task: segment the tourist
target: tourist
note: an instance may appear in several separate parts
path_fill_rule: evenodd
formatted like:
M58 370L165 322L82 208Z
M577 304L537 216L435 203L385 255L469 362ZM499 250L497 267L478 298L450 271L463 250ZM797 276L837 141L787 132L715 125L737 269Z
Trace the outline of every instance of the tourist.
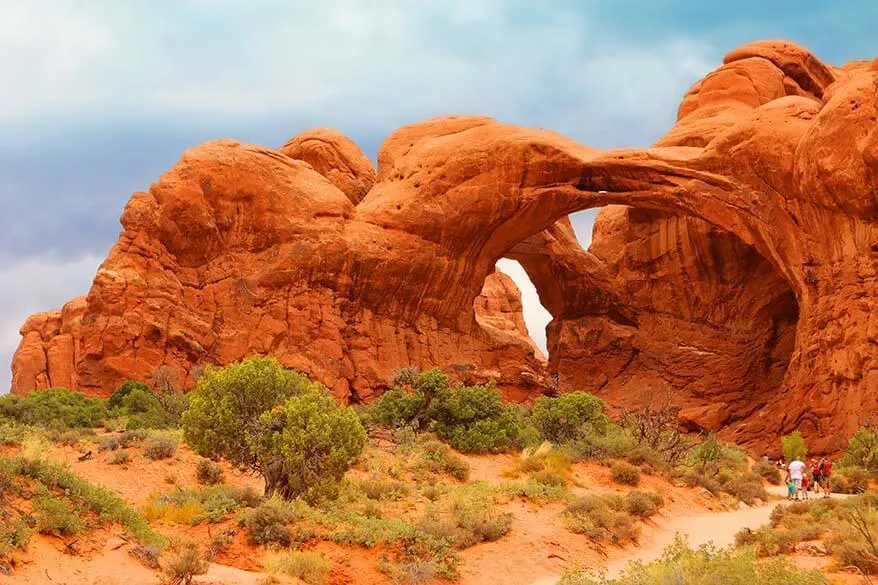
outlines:
M810 468L812 479L812 486L815 492L815 494L819 494L820 490L823 489L823 479L820 464L817 459L812 459Z
M824 494L824 498L829 498L831 493L831 479L832 465L831 461L822 457L818 465L822 481L822 485Z
M803 471L802 475L801 484L801 488L802 498L807 501L809 498L809 491L812 485L812 481L810 477L810 469L806 466Z
M793 461L789 465L789 479L793 482L795 499L798 500L802 487L803 473L806 466L798 457L795 457Z

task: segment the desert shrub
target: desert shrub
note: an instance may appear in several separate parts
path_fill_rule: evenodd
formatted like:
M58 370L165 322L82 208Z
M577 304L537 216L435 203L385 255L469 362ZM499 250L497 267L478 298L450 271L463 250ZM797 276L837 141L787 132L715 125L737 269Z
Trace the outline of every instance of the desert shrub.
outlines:
M808 452L806 444L800 432L797 430L790 434L781 437L782 448L785 460L790 462L796 459L804 460Z
M142 451L145 456L153 460L158 460L172 457L176 451L177 443L172 436L161 434L155 434L148 437L142 444Z
M854 466L839 468L834 469L830 477L831 490L836 493L851 494L857 494L865 492L868 488L871 475L866 469Z
M310 500L333 497L337 493L338 485L353 458L361 453L367 436L353 409L338 406L323 386L294 371L285 369L273 358L251 358L217 370L209 369L200 377L182 421L186 439L200 455L207 457L225 457L234 465L257 472L266 479L266 493L277 493L288 498L302 496Z
M120 384L114 392L108 399L106 405L108 409L113 409L126 407L125 400L132 392L139 392L142 394L152 395L152 391L145 383L134 380L126 380Z
M420 530L439 540L453 544L457 549L465 549L477 543L498 540L509 532L512 516L497 508L485 495L477 493L468 493L457 496L449 508L441 510L429 508L417 525Z
M131 460L127 452L123 450L115 450L117 451L112 451L107 460L112 464L117 465L122 465L127 463Z
M190 585L195 577L206 573L208 569L208 562L200 551L197 544L193 542L187 542L175 550L162 565L162 584L167 585Z
M609 420L603 413L603 402L593 395L579 391L563 394L557 397L542 396L536 400L531 411L531 421L541 435L543 439L558 444L562 444L578 439L588 434L604 434L609 424Z
M130 430L118 435L106 436L101 438L98 445L98 450L103 452L108 450L113 451L122 448L127 448L145 439L147 435L146 432L137 430Z
M453 514L456 524L464 534L456 544L461 548L465 548L479 542L488 542L500 539L509 532L512 519L512 515L492 507L490 503L483 499L462 497L456 500L453 505Z
M631 541L635 543L639 536L639 528L629 513L623 509L625 500L598 496L586 496L577 499L569 504L564 512L566 525L572 532L583 534L596 541L608 540L616 544L620 544Z
M410 490L409 486L401 482L389 479L378 477L373 477L360 480L359 485L366 497L372 500L382 501L387 500L396 501L405 499L410 494Z
M410 393L400 387L396 387L384 392L379 399L367 408L367 417L370 421L387 428L391 428L410 423L422 410L424 403L424 395L418 392Z
M286 547L290 546L292 539L289 524L298 518L296 511L281 500L276 498L270 498L257 507L246 511L239 516L239 524L247 531L248 541L252 544L275 545Z
M516 477L526 473L531 480L547 486L562 487L571 481L571 461L566 452L553 448L552 444L547 441L536 447L529 447L522 450L514 468L506 473Z
M14 420L7 420L0 416L0 445L10 445L19 444L23 441L25 437L32 433L33 429L29 426Z
M13 521L6 519L0 525L0 569L3 566L2 559L14 550L24 548L29 540L32 533L31 529L24 517L19 517Z
M589 427L579 434L576 438L566 442L562 447L567 454L575 461L589 460L604 461L611 458L622 458L629 457L635 450L636 443L628 431L617 425L610 423L601 432ZM645 461L636 462L632 461L635 465L639 465Z
M625 509L631 515L638 518L649 518L656 514L660 508L664 505L664 501L661 495L650 491L635 490L625 494Z
M196 524L203 518L204 508L199 499L179 491L168 494L155 494L142 506L142 515L149 521L160 519L170 522L184 524Z
M105 406L102 400L88 397L81 393L64 388L52 388L33 392L21 396L11 395L0 397L0 415L28 425L36 425L61 429L99 426L106 416Z
M196 477L198 482L202 484L211 485L222 483L223 479L223 471L221 465L206 458L201 458L196 467Z
M538 502L555 501L567 501L572 498L572 494L566 487L560 486L552 486L537 482L533 480L519 481L505 482L499 486L500 490L509 496L523 498L527 500Z
M640 472L638 468L626 462L619 461L611 464L611 472L613 480L617 483L625 485L636 486L640 483Z
M194 524L204 521L217 522L224 519L232 512L242 507L253 507L259 504L260 497L251 487L241 488L220 484L197 490L192 490L178 487L169 492L152 494L143 508L143 515L149 520L161 518L171 522Z
M76 446L83 437L83 431L79 429L66 429L64 430L50 429L46 431L46 437L52 442L59 445L68 446Z
M426 415L429 420L429 428L442 439L449 441L454 448L460 451L471 453L503 452L509 448L517 435L516 417L513 410L514 406L504 404L500 392L494 389L493 383L480 386L458 386L453 389L437 393L431 402Z
M467 481L470 471L470 466L463 458L456 454L445 444L436 440L426 440L420 445L422 453L422 465L429 470L435 473L441 473L449 475L461 481Z
M145 566L152 569L161 569L159 559L162 551L161 547L151 544L138 544L129 551L131 555Z
M37 531L43 534L51 534L57 536L68 536L81 532L87 525L78 512L67 499L44 495L36 499L34 506L34 513Z
M684 537L678 534L673 545L666 548L661 558L649 563L630 563L620 577L608 580L586 573L569 573L562 578L558 585L664 585L668 584L709 585L720 583L727 585L826 585L827 580L816 571L805 571L797 569L786 559L778 558L765 562L757 562L753 550L746 548L717 549L710 545L705 545L695 550L689 548Z
M849 441L844 454L838 463L838 467L843 468L847 468L854 467L864 469L873 474L878 473L878 428L874 425L870 423L859 428Z
M237 531L233 528L225 528L213 535L206 551L205 557L210 561L215 560L218 555L228 549L228 548L234 541L234 537Z
M145 519L118 497L106 488L92 485L59 465L40 460L35 460L18 457L7 461L14 473L28 477L50 489L57 489L64 493L68 500L72 500L80 506L92 511L102 520L117 522L136 537L143 544L152 543L163 544L164 538L152 531Z
M721 490L726 493L749 505L754 505L758 501L767 501L768 496L763 484L762 477L752 472L745 472L743 473L733 473L728 475L729 479L721 483Z
M268 552L263 559L262 564L268 572L273 574L278 573L289 575L310 585L316 585L324 582L328 576L329 565L325 557L319 553L299 551L291 551L287 552Z
M673 395L669 393L665 395L663 399L657 401L654 393L646 393L647 399L639 409L622 411L621 426L628 432L635 444L646 452L654 454L665 464L673 466L682 461L690 451L692 441L679 430L678 425L680 408L673 405Z
M406 366L395 371L392 376L390 382L391 387L396 388L400 388L406 386L414 387L416 384L420 376L420 370L414 366Z
M783 529L772 529L768 527L763 527L754 531L748 528L741 529L735 536L735 545L740 546L747 546L752 547L756 554L761 557L792 553L796 544L800 541L794 531Z
M137 388L132 390L121 399L119 408L127 414L147 413L151 410L160 408L160 405L155 395L151 390Z
M387 575L393 585L429 585L437 581L438 575L436 567L430 560L413 560L396 563L392 563L383 558L378 566L379 570Z
M776 466L764 461L758 461L753 467L753 472L773 485L779 485L782 483L782 479L780 471Z

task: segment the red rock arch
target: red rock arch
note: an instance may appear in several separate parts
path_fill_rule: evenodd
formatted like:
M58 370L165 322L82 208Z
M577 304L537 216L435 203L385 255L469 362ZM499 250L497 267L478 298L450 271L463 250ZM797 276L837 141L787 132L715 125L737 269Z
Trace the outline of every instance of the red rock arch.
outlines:
M472 305L498 258L564 230L555 223L576 210L620 204L658 214L651 222L686 214L708 225L718 226L758 252L788 284L799 306L795 349L777 399L735 423L752 442L801 425L824 448L833 448L863 413L878 413L875 318L878 166L876 67L862 62L834 70L795 45L768 42L750 45L729 53L723 66L694 85L682 102L676 127L652 148L598 152L552 132L508 126L484 117L443 118L399 129L381 146L377 176L354 143L324 129L297 136L279 151L228 141L211 142L186 152L178 164L144 192L133 195L121 217L125 230L100 268L88 296L67 305L62 311L31 317L22 329L23 341L13 361L13 391L60 384L106 394L124 378L148 379L159 365L170 366L189 387L199 365L228 363L254 353L268 353L321 379L341 397L366 400L401 364L444 365L473 380L499 378L502 386L522 397L543 387L541 364L528 359L523 345L497 336L478 322ZM626 305L609 284L595 303L624 320ZM601 270L588 270L589 278L601 284Z

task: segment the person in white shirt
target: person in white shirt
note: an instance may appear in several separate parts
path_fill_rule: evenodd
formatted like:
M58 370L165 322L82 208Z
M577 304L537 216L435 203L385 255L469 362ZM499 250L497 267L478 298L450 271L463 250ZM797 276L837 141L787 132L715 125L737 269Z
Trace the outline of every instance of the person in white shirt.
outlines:
M794 493L794 498L798 501L800 492L801 492L803 475L806 465L796 456L793 461L789 465L788 471L789 479L793 482L795 490Z

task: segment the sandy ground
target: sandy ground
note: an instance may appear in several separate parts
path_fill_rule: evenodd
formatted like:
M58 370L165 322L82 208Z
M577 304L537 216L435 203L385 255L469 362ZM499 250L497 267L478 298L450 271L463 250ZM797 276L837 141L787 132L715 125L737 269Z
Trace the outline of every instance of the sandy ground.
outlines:
M665 514L657 519L652 526L645 529L640 544L637 548L611 551L605 562L595 564L585 559L579 569L605 571L608 577L618 577L627 565L633 561L649 562L660 558L665 548L672 544L677 534L685 535L690 545L694 547L709 543L721 548L733 545L736 533L745 528L756 529L768 523L774 507L786 503L775 501L764 505L725 512L704 512L675 515ZM828 559L811 557L793 557L796 564L805 568L827 569ZM554 585L560 580L561 574L554 574L531 581L531 585ZM786 497L786 488L782 486L771 486L766 489L771 496ZM861 583L861 577L842 575L833 575L833 579L851 583ZM832 498L843 498L849 496L833 493Z
M631 560L649 561L659 557L678 532L686 535L693 547L711 541L722 547L733 543L735 533L744 527L755 528L767 522L775 503L725 512L721 502L697 490L675 487L659 477L644 475L638 488L660 492L666 502L661 514L643 525L639 547L600 547L584 536L567 532L561 517L564 507L561 503L538 504L514 497L504 507L513 517L511 532L499 541L476 545L461 552L460 584L474 585L492 582L507 585L548 585L556 583L563 573L574 570L603 569L615 576ZM77 543L77 555L67 554L63 540L36 535L15 572L10 577L0 577L0 582L12 585L48 584L79 585L157 585L159 577L128 554L133 545L123 540L119 528L96 531L87 542ZM130 463L122 466L109 464L108 454L95 451L92 459L78 462L79 448L53 446L48 455L94 483L108 487L134 506L141 506L152 493L169 489L176 485L194 487L197 456L183 445L171 459L160 461L146 460L136 448L129 449ZM380 585L389 583L388 578L376 570L381 550L344 547L326 541L315 546L330 562L328 585L349 583ZM254 585L266 579L259 562L264 550L248 545L240 530L229 549L219 556L206 575L196 578L198 584ZM613 483L608 468L594 464L576 464L572 470L575 494L626 491ZM515 465L515 456L497 455L480 457L465 456L471 467L471 480L498 483L509 480L508 471ZM166 534L207 542L211 531L234 525L234 519L217 525L179 526L158 522L153 526ZM260 479L226 469L227 483L250 486L262 491ZM798 559L798 563L814 563L820 560Z

